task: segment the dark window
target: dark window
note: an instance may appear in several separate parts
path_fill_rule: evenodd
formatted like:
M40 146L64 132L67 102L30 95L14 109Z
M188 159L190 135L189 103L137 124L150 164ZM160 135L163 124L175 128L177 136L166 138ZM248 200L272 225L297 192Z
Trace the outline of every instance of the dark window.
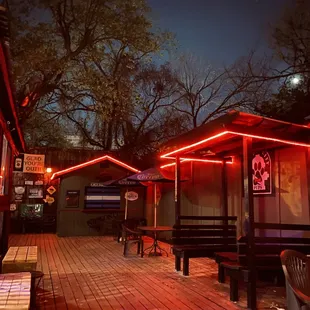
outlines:
M66 193L66 206L69 207L79 207L79 201L80 191L78 190L68 190Z
M93 208L114 209L120 209L120 188L118 187L114 187L110 186L112 187L86 187L85 190L85 208Z

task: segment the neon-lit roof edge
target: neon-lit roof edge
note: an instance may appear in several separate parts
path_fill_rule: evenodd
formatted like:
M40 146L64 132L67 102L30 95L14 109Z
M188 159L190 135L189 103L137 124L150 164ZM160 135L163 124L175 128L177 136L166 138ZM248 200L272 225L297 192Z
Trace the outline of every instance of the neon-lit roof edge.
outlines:
M180 158L180 163L187 162L197 162L210 163L223 164L224 160L227 164L233 164L233 157L231 161L225 161L225 159L221 160L203 159ZM163 169L168 167L176 165L175 164L175 162L171 162L173 163L170 163L160 166L160 169ZM173 157L169 157L169 159L174 159ZM168 159L167 156L166 158Z
M181 152L179 151L187 150L211 140L215 139L221 136L228 134L232 134L254 138L264 140L277 142L285 144L298 146L305 147L310 147L310 144L303 143L286 140L279 139L275 138L267 137L256 135L249 134L226 130L220 133L206 138L196 142L167 153L160 156L160 158L168 159L170 158L171 159L175 157L170 157L170 155L175 154Z
M108 155L105 155L100 157L83 163L78 165L73 166L57 172L53 173L51 180L52 180L60 176L85 167L90 166L94 164L98 163L102 161L108 160L133 172L138 173L141 171L129 165L112 157Z

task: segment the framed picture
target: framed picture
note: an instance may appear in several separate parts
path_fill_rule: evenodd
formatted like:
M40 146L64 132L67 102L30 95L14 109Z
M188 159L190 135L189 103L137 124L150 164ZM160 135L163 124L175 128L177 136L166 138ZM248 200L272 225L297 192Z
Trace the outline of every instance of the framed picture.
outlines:
M272 195L273 191L273 168L272 170L273 161L270 152L266 151L259 152L254 152L252 160L252 165L253 195Z

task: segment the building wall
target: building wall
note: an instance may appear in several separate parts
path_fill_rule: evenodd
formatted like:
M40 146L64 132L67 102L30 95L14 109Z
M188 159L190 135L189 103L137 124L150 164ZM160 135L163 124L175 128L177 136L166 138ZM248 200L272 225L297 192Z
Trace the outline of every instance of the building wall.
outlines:
M59 236L70 236L97 235L103 233L90 228L87 223L88 220L97 218L104 215L114 213L114 211L100 210L84 210L84 197L85 187L90 185L93 182L98 182L99 173L110 174L114 180L126 176L127 171L113 164L109 164L109 168L101 169L99 164L77 170L69 174L62 178L59 186L58 207L58 213L57 232ZM145 188L135 187L137 188L127 188L130 190L137 192L139 196L138 200L128 202L128 218L139 217L144 217L144 196ZM66 194L68 190L80 190L79 207L77 208L71 208L66 206ZM124 219L125 201L124 195L127 189L121 188L121 209L116 211L119 219Z
M307 150L303 148L294 147L276 150L274 153L273 172L274 191L272 195L266 196L255 196L254 200L255 214L255 220L261 222L287 223L306 224L310 224L308 183L306 154ZM221 165L218 164L194 162L192 169L189 163L181 166L181 171L189 177L189 181L182 183L181 210L182 215L221 215L222 188ZM235 158L232 165L227 165L228 206L229 214L238 216L238 233L242 234L244 215L242 181L242 171L241 158ZM158 225L172 225L175 223L174 194L174 184L170 185L164 185L163 193L158 210ZM148 204L147 208L151 211L152 201L148 196Z

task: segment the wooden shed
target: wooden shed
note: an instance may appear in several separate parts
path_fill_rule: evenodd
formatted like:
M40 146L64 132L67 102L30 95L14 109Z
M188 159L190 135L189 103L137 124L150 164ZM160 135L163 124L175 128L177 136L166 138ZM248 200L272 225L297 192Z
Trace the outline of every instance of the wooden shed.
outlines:
M113 225L124 218L125 204L125 194L127 190L136 193L134 201L128 201L128 218L142 218L144 215L144 188L140 187L129 187L127 188L109 185L109 181L119 179L140 171L139 170L109 155L106 155L54 173L51 178L52 181L59 180L58 187L58 199L57 234L60 236L71 236L107 234L113 233Z
M164 144L159 158L166 160L161 169L174 169L175 175L175 184L173 193L168 190L165 194L158 209L161 224L170 224L179 223L178 215L237 215L239 234L247 235L249 280L248 289L248 307L252 309L256 307L255 249L254 236L263 236L284 237L279 229L269 230L262 227L281 227L277 224L310 224L309 200L310 202L310 159L309 155L310 141L310 126L294 124L241 112L232 111L200 127L190 131ZM296 230L284 232L289 237L297 237L304 232ZM189 182L180 183L182 171L190 175ZM173 212L166 213L168 203ZM291 227L295 225L285 225Z
M252 176L255 219L261 222L270 222L308 224L310 220L309 204L310 198L310 177L309 168L310 127L302 125L288 123L245 113L233 111L221 117L170 141L162 147L162 161L161 168L175 171L175 161L177 157L180 162L180 173L185 174L189 181L181 183L180 202L182 215L219 215L227 210L230 215L237 215L239 219L239 233L243 230L243 220L245 216L244 207L243 168L243 138L252 138L252 143L250 172ZM165 205L165 209L159 207L159 216L165 224L174 224L175 220L174 195L174 185L163 189L161 204ZM173 212L165 213L168 202Z

